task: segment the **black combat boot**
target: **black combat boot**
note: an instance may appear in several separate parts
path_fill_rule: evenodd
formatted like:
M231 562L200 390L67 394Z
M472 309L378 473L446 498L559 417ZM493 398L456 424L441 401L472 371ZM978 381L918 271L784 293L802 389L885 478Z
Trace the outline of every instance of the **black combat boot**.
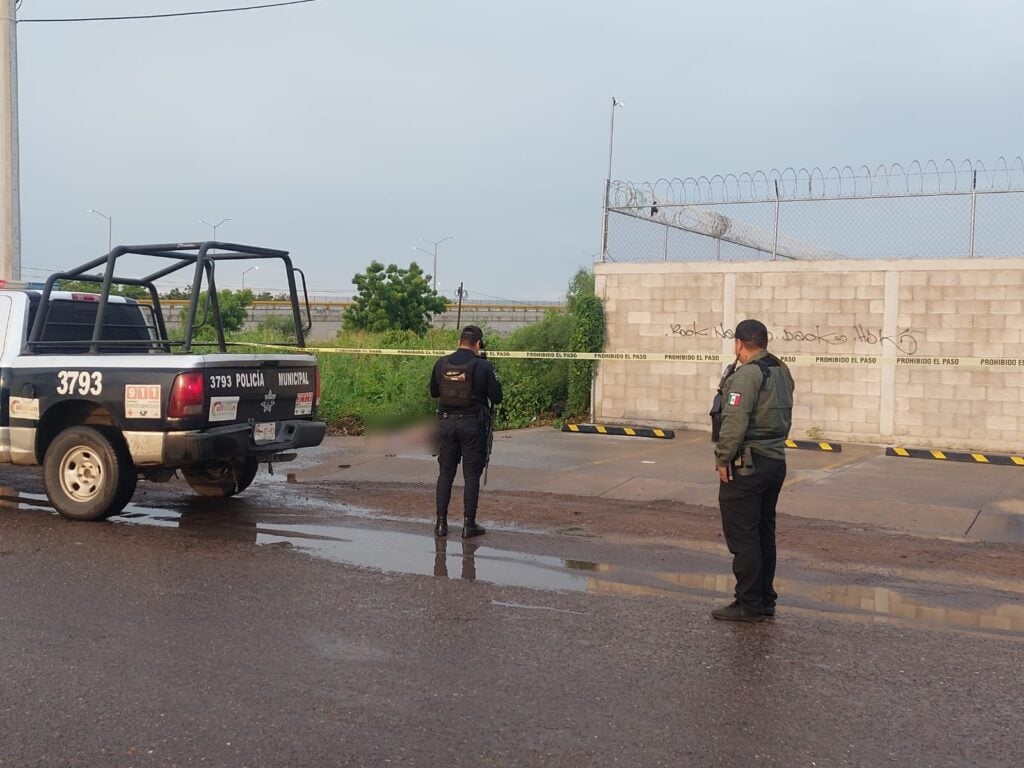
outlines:
M438 515L436 519L435 530L435 536L440 537L446 537L448 533L447 515Z
M750 622L760 622L766 619L766 614L762 609L749 607L737 601L733 601L730 605L712 610L711 614L714 619L725 621Z
M476 524L475 518L475 514L471 516L467 515L464 519L464 524L462 532L462 538L466 539L482 535L486 533L486 530L482 527Z

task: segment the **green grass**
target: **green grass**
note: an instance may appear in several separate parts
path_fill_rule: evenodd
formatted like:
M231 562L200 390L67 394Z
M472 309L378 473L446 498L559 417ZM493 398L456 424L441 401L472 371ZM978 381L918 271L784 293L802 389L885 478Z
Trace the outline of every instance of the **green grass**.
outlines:
M319 416L334 428L356 434L369 430L397 428L433 416L436 405L429 393L429 381L436 356L417 357L319 352L317 356L321 374L322 386ZM557 405L565 401L568 383L569 361L503 359L492 361L504 391L504 401L498 412L497 427L503 429L550 423ZM339 348L454 350L458 342L458 331L431 329L422 337L410 332L391 331L382 333L341 331L331 343L319 345ZM569 326L564 315L552 313L551 317L523 328L506 338L486 333L488 349L526 349L560 351L566 350ZM265 327L232 335L232 341L270 344L285 341L280 328Z
M318 353L322 384L320 417L333 426L357 433L365 429L380 429L397 427L420 420L434 413L434 402L429 393L429 381L435 357L403 357L369 354L365 355ZM458 335L453 331L431 330L424 337L396 332L374 333L341 332L332 346L347 348L430 349L455 349Z

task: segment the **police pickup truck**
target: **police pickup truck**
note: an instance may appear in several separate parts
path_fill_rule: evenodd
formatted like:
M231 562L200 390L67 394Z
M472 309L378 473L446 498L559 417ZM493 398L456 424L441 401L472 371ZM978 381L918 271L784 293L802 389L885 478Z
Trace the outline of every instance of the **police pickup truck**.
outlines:
M251 484L259 464L291 460L296 449L320 444L327 426L316 419L321 384L314 356L298 353L233 353L224 333L216 287L216 267L229 260L274 259L282 261L290 292L295 347L302 347L311 323L304 274L293 266L287 252L218 242L120 247L80 267L50 276L41 291L0 289L0 463L42 466L44 486L51 503L62 515L79 520L95 520L118 514L132 498L139 478L166 483L179 471L191 488L206 496L232 496ZM189 308L183 312L181 331L169 335L155 283L180 270L192 270ZM144 277L117 276L118 268L129 254L160 265ZM110 292L115 284L144 287L149 300L137 301ZM61 279L98 283L97 293L59 291ZM296 275L302 278L304 306L299 303Z

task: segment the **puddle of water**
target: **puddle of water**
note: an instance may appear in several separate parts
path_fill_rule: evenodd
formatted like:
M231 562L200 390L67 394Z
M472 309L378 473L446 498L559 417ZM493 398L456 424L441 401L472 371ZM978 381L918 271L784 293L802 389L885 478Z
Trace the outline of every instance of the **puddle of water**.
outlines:
M452 541L402 532L355 528L291 525L285 530L259 528L257 544L288 543L301 550L336 562L394 572L483 581L506 586L517 586L549 590L583 591L587 588L586 579L566 571L563 559L498 549L478 544L473 539Z
M128 511L110 521L128 524L177 528L198 534L247 541L259 546L288 546L300 551L335 562L390 572L489 582L494 584L557 591L586 591L587 578L573 573L581 564L553 557L500 549L482 545L478 540L444 539L416 534L367 528L287 522L279 526L218 512L179 512L150 509L129 505ZM408 518L395 517L399 521L408 522Z
M776 579L776 586L783 598L780 608L785 614L826 615L830 618L859 623L887 623L980 635L991 638L1024 639L1024 604L1004 603L983 609L955 608L925 604L891 588L853 585L836 585L818 586L787 579ZM664 586L653 586L605 578L593 578L588 587L590 592L636 597L678 598L686 594L692 598L705 595L709 592L731 597L734 590L734 578L731 574L661 573Z
M210 510L175 511L130 504L123 514L110 520L114 523L176 528L198 535L245 541L261 546L286 546L330 561L388 572L475 581L541 590L674 598L732 594L735 579L728 572L716 573L649 571L589 561L562 558L496 548L482 544L480 540L442 539L427 535L349 526L260 521L239 513ZM939 605L892 587L832 584L780 578L777 587L786 600L793 599L795 607L783 606L798 613L827 613L833 617L856 621L885 620L963 631L983 632L999 637L1024 636L1024 602L1014 601L979 607ZM53 512L45 495L24 493L0 486L0 505ZM408 518L373 514L368 510L346 510L353 517L387 519L408 523ZM942 599L943 595L931 592L932 600Z

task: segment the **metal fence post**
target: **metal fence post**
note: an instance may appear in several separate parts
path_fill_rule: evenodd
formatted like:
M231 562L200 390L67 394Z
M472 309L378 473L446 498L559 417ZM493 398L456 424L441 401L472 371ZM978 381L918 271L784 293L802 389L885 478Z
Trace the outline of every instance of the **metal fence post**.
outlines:
M609 212L610 190L610 177L606 182L604 193L603 212L603 218L601 244L601 262L607 261L608 232L609 226Z
M969 259L974 257L975 234L976 216L976 209L977 193L976 189L977 175L976 169L972 176L971 210L969 238Z
M776 179L774 183L776 205L775 208L774 234L773 238L772 261L776 260L777 256L777 252L779 225L780 205L778 180Z

